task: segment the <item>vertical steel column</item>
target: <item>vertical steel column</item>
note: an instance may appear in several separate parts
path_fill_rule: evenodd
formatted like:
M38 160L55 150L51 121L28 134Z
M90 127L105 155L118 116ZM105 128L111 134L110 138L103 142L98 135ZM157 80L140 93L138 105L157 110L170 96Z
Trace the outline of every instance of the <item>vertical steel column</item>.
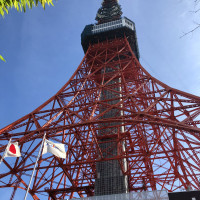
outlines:
M118 160L112 160L100 162L96 164L97 176L95 183L95 196L103 195L118 194L123 193L127 193L128 189L128 184L127 177L123 174ZM123 122L109 122L109 119L117 117L124 115L121 110L117 108L113 108L102 116L102 119L108 119L108 122L99 125L100 127L99 136L103 138L99 141L101 149L105 158L110 158L118 155L117 139L117 135L124 132ZM110 81L107 85L105 89L102 89L101 100L107 104L112 105L116 104L120 102L120 98L121 96L119 92L121 91L121 85L120 87L121 78L116 78ZM105 71L106 75L115 71L111 68L107 67ZM100 113L102 113L107 109L106 106L100 106ZM125 171L127 167L126 160L123 160L124 166L123 165ZM123 148L125 148L125 144L121 144ZM104 73L104 70L101 71ZM106 80L103 81L106 82Z

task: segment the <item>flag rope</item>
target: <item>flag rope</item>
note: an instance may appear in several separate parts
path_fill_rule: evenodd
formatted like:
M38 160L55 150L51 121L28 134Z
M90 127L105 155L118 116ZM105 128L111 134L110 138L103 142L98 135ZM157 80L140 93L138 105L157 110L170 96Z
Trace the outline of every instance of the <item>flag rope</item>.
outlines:
M37 166L38 161L40 157L41 153L44 143L46 135L46 133L45 133L43 138L42 143L40 147L40 148L37 158L33 171L30 179L29 184L27 188L26 193L24 199L25 200L27 199L28 194L32 180L35 172L35 170Z

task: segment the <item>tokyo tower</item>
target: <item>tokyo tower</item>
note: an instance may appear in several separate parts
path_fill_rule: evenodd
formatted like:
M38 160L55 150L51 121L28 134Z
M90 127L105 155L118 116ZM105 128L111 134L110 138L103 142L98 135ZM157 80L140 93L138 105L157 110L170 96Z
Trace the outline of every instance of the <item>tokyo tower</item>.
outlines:
M200 149L200 97L172 88L153 77L142 67L139 61L140 57L135 26L134 22L127 18L122 16L122 9L117 0L104 0L96 16L96 24L87 25L81 34L82 44L85 56L72 76L62 88L52 97L29 114L0 130L0 144L1 159L10 139L20 145L21 157L15 158L4 158L0 167L4 169L0 171L0 188L13 188L9 199L14 199L17 191L26 191L44 135L51 141L64 144L66 151L66 160L48 153L40 156L29 192L29 196L36 200L47 200L82 198L86 197L135 193L159 191L166 191L170 193L181 191L200 190L200 161L199 157Z

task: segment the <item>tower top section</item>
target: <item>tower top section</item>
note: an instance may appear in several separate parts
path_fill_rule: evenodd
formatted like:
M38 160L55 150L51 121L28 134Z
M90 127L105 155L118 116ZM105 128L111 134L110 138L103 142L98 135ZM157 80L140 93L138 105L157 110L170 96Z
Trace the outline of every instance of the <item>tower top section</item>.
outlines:
M126 37L134 54L135 54L138 60L139 60L139 50L137 40L136 31L134 22L129 19L125 17L122 17L122 11L121 7L118 2L118 0L103 0L101 8L97 11L96 19L98 23L87 25L84 29L81 35L81 41L84 52L85 52L89 49L88 48L90 45L102 42L106 40L109 41L114 40L117 38L122 38Z
M118 20L120 19L122 15L122 11L121 7L118 2L118 0L103 0L102 5L102 6L98 11L96 17L97 22L98 20L98 24L106 23L111 21Z

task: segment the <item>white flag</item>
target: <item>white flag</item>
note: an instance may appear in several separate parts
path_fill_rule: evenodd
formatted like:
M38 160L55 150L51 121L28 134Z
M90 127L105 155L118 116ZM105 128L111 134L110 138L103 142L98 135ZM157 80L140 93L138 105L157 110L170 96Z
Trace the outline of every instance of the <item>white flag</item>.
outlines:
M12 143L8 144L7 149L5 153L5 157L21 157L20 149L18 145L18 142L14 142L16 143Z
M44 154L48 152L51 153L56 156L62 158L66 159L66 155L65 148L64 144L56 143L54 143L46 139L45 140L42 154Z

